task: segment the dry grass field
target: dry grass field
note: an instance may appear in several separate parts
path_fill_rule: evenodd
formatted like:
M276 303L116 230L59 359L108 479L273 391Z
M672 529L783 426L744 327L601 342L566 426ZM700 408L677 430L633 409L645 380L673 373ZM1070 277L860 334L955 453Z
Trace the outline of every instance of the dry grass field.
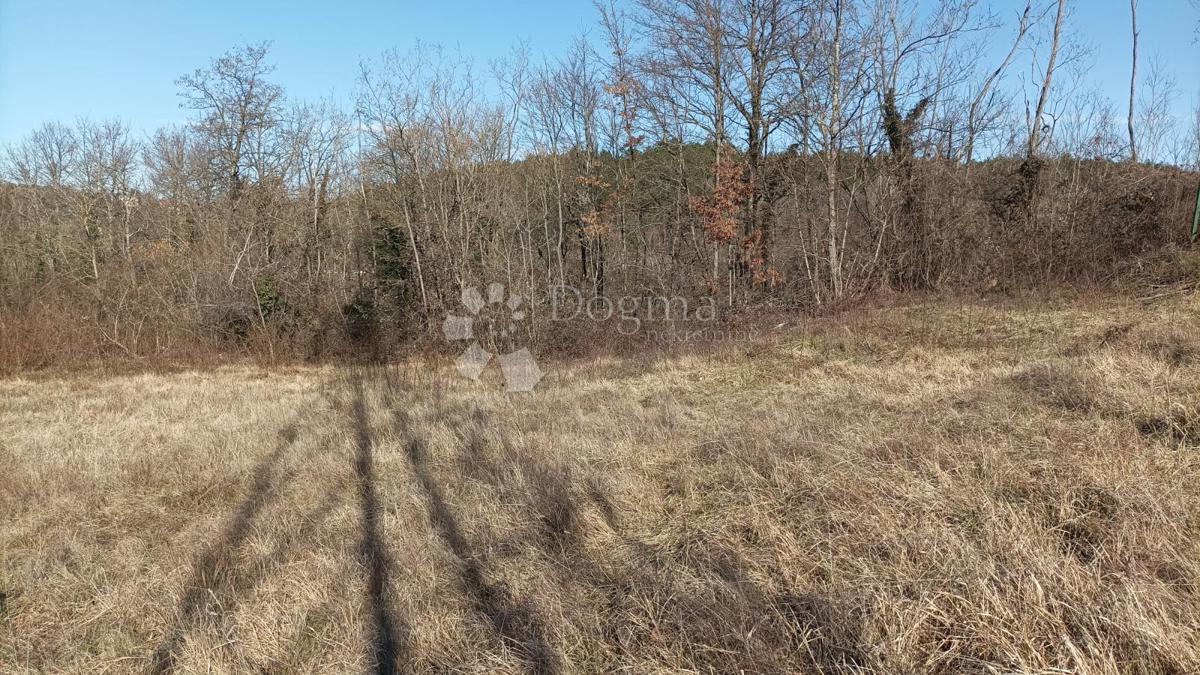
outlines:
M0 382L0 668L5 672L564 672L1197 673L1200 664L1200 299L1182 295L1149 302L1110 297L880 309L781 330L760 341L689 356L547 364L551 375L530 395L459 379L443 364L407 364L374 369L232 369L174 374L11 378Z

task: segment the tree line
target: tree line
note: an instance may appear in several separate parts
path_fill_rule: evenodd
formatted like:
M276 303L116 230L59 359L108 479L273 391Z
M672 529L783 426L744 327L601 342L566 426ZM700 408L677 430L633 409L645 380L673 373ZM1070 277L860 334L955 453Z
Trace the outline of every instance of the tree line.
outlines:
M876 291L975 290L1110 279L1143 254L1185 242L1200 155L1200 105L1193 121L1171 116L1179 89L1159 62L1138 77L1136 2L1131 2L1132 64L1129 107L1124 111L1084 84L1089 55L1066 0L1028 1L1012 14L994 14L976 0L638 0L630 5L597 4L599 23L561 56L536 58L524 44L485 67L429 44L363 61L352 101L293 101L275 81L269 43L238 46L175 82L190 122L139 138L121 121L48 122L6 150L0 163L0 362L21 367L116 354L139 358L250 349L275 356L322 356L430 335L468 287L499 281L528 300L530 339L549 339L542 316L554 291L566 285L594 296L657 295L717 298L722 308L821 311Z

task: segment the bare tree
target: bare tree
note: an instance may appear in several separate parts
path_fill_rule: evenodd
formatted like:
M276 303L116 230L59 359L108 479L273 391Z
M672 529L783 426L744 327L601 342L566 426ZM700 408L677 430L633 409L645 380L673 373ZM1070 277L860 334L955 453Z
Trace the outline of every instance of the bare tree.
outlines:
M1044 117L1059 53L1060 43L1066 8L1066 0L1057 0L1057 7L1056 16L1053 27L1051 44L1047 62L1041 82L1035 111L1030 124L1027 152L1027 160L1032 161L1036 159L1040 151L1044 126Z
M940 98L965 81L970 70L968 64L937 57L965 34L981 31L983 27L974 20L974 0L943 1L923 25L916 20L917 4L900 0L878 0L872 19L871 36L875 77L880 86L878 109L891 160L890 171L899 193L897 213L883 216L885 229L889 219L894 223L887 241L886 271L893 283L903 288L932 286L936 282L938 260L930 241L933 236L928 220L920 214L919 195L916 173L919 144L926 136L922 132L930 125L927 120Z
M309 293L315 293L318 281L325 267L323 242L330 237L328 222L331 204L337 197L337 177L344 163L350 131L350 124L344 113L331 102L324 101L317 104L303 104L295 106L286 122L285 135L287 139L288 155L287 165L299 206L305 214L301 227L303 250L301 254L309 279Z
M581 158L581 167L574 161L575 185L563 199L568 199L580 207L591 206L587 186L579 182L592 175L599 160L599 123L603 87L601 83L600 60L582 37L577 39L566 60L561 63L557 84L559 97L567 107L566 123L569 136L577 158ZM574 217L574 231L579 254L580 272L583 278L593 278L595 262L590 241L582 218Z
M128 125L116 120L94 123L88 120L79 122L77 135L81 149L80 154L79 182L83 187L119 198L129 193L136 168L135 164L139 146L131 139Z
M1017 33L1014 38L1010 49L998 67L990 73L980 86L968 109L966 135L963 155L966 163L970 164L973 160L976 142L984 124L982 117L985 103L991 95L996 84L1011 64L1031 26L1032 0L1027 0L1025 8L1020 17Z
M146 170L149 188L175 208L198 201L203 201L212 198L211 177L208 168L210 162L204 155L204 148L191 137L184 128L163 128L156 131L143 149L142 162Z
M842 275L841 248L839 239L841 226L838 210L839 162L841 151L842 111L842 48L844 16L843 0L832 0L832 35L830 41L829 80L830 93L827 117L818 123L824 137L824 162L826 186L828 262L833 300L841 299L845 289Z
M1132 49L1131 66L1130 89L1127 122L1130 153L1130 162L1138 163L1138 155L1134 124L1136 101L1136 92L1138 57L1138 47L1139 33L1137 23L1137 8L1138 0L1130 0L1132 33Z
M253 170L247 161L253 146L262 139L260 135L277 124L283 89L266 79L274 69L267 61L269 43L238 47L212 61L208 69L199 69L177 80L184 106L200 113L200 118L192 126L213 148L214 170L222 179L231 198L236 199L248 172Z
M879 107L882 125L892 154L907 157L916 153L915 140L923 124L925 116L939 96L965 79L966 67L951 67L951 73L940 72L929 64L937 51L953 43L964 34L981 30L983 26L972 24L975 0L952 0L939 3L925 25L919 25L914 17L918 15L916 3L911 0L877 0L873 18L872 35L876 81L879 85Z
M1164 162L1172 159L1174 144L1177 140L1177 121L1173 113L1174 104L1178 94L1175 80L1160 58L1152 56L1144 91L1139 104L1138 116L1139 142L1143 159L1153 162Z
M515 158L514 151L518 143L518 139L521 129L521 117L529 87L528 81L530 73L530 52L528 43L521 43L513 48L509 57L495 60L491 65L493 77L501 87L502 96L505 100L503 106L503 123L504 161L512 162Z
M1200 96L1198 96L1194 110L1190 137L1191 141L1191 165L1194 170L1200 170Z
M802 4L780 0L748 0L737 5L730 15L730 29L726 32L731 45L728 51L732 67L725 70L731 81L724 87L730 92L730 101L742 120L746 141L746 160L751 191L747 204L747 216L743 233L750 247L747 251L748 260L742 260L743 273L753 266L765 269L770 265L771 235L770 219L766 217L762 179L762 164L768 148L771 135L792 110L790 93L784 87L790 74L788 67L789 41L801 36Z
M58 122L46 122L31 133L29 137L6 150L8 165L7 176L15 182L37 186L61 187L71 182L75 176L79 155L79 142L74 130Z
M728 0L638 0L642 11L637 18L648 37L652 50L646 55L644 67L651 75L665 80L670 86L671 95L690 102L686 109L695 113L689 122L703 130L718 149L730 140L725 127L728 116L729 96L726 87L730 65L726 47L729 43L727 13L731 11Z
M132 186L139 146L130 138L129 127L120 121L112 120L99 123L83 120L78 123L77 137L80 143L79 182L85 196L97 202L98 210L103 212L108 231L121 236L114 243L127 263L132 260L132 243L136 232L132 222L131 204L135 198Z
M421 75L428 66L419 55L405 57L393 51L382 55L377 74L365 63L361 68L357 106L360 132L371 144L361 162L370 159L373 170L382 171L382 178L392 184L390 193L397 205L392 207L401 214L410 254L413 258L423 307L429 309L429 299L421 253L424 248L425 228L418 234L419 221L430 209L423 181L427 154L421 145L427 134L424 109L426 92ZM379 278L379 261L373 249L372 255L375 277ZM417 189L401 195L401 189L414 182ZM384 260L384 268L397 265L396 261ZM364 204L367 196L363 189Z
M609 148L616 159L615 176L611 182L590 174L583 175L588 211L583 218L587 221L584 230L591 248L592 271L591 280L597 296L604 296L609 275L609 257L606 251L606 240L614 229L619 230L622 247L627 240L628 223L625 212L627 181L631 180L632 165L637 151L644 138L638 131L640 84L633 70L632 34L628 15L613 4L598 3L607 51L605 85ZM626 261L621 250L617 262L617 274L624 274Z

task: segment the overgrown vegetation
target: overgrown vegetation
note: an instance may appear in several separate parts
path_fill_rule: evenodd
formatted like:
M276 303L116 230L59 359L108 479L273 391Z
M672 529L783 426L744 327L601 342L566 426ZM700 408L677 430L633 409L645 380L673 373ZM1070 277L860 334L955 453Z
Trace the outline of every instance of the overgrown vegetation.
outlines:
M430 45L364 62L351 101L294 102L274 80L268 43L239 46L176 81L189 122L140 140L121 122L46 123L0 157L0 672L902 673L1198 674L1200 666L1200 260L1188 234L1200 173L1200 111L1191 132L1172 119L1173 84L1155 65L1140 90L1135 45L1127 115L1081 85L1086 67L1067 0L1028 0L1015 16L992 15L976 0L633 0L596 6L600 27L557 58L537 61L523 48L490 66L492 80ZM494 360L478 382L427 345L444 337ZM532 392L504 393L523 373L515 347L532 347L545 374ZM981 61L987 39L1012 47L1001 64ZM557 317L564 290L574 319Z
M728 314L777 309L819 314L881 291L1013 291L1066 284L1108 283L1138 270L1146 255L1165 259L1186 242L1200 146L1170 115L1170 79L1151 73L1124 130L1111 103L1079 87L1078 54L1056 59L1080 38L1063 0L1029 3L1023 14L993 16L969 0L861 2L768 0L738 3L643 0L626 7L600 6L600 29L565 53L540 63L521 49L491 69L495 81L483 82L467 64L430 46L366 62L350 102L293 102L274 81L268 44L238 47L176 82L191 122L140 141L120 122L48 123L4 153L0 205L0 366L7 370L110 361L194 361L250 353L285 361L318 360L361 352L364 339L378 355L433 333L466 287L500 281L529 302L528 343L562 344L565 328L544 322L554 289L570 285L588 296L713 297ZM1011 40L1012 51L1001 64L983 63L979 42ZM1022 96L1037 104L1031 112L1015 104Z
M494 382L470 383L435 361L363 370L252 370L1 382L0 593L0 662L6 672L431 672L966 672L1185 673L1200 670L1200 517L1200 362L1179 356L1197 351L1197 298L1178 296L1147 304L1109 296L990 306L937 304L859 312L706 354L637 363L608 359L559 363L533 394L513 398Z

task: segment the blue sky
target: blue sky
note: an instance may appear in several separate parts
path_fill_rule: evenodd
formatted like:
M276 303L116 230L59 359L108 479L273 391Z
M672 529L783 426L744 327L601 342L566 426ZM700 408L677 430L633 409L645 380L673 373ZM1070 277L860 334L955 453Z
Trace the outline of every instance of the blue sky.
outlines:
M331 95L346 99L351 95L361 59L370 59L390 48L409 49L419 40L459 49L485 70L489 59L506 55L518 40L529 40L536 51L564 51L582 27L593 22L595 13L590 2L527 1L509 6L479 1L317 2L273 2L213 0L186 2L167 0L129 2L0 0L0 144L16 140L47 119L70 121L83 114L95 118L121 117L140 131L183 120L187 111L180 110L175 80L237 44L272 40L271 59L278 67L274 77L293 98L310 99Z
M293 98L312 99L329 95L348 101L360 62L390 48L410 49L418 39L458 49L484 69L489 60L507 54L514 43L527 39L535 55L562 53L581 29L594 27L597 13L589 0L534 0L504 5L479 0L374 2L232 2L225 0L187 3L169 0L127 2L0 0L0 146L17 140L44 121L120 117L139 134L184 120L185 112L179 109L174 80L237 44L271 39L277 80ZM1200 49L1194 41L1198 12L1185 0L1142 0L1139 15L1142 32L1143 73L1148 71L1148 59L1156 53L1175 76L1180 90L1179 115L1188 114L1200 94ZM1118 103L1128 96L1129 0L1075 0L1074 28L1092 48L1091 78ZM993 7L1011 17L1022 0L993 0Z

